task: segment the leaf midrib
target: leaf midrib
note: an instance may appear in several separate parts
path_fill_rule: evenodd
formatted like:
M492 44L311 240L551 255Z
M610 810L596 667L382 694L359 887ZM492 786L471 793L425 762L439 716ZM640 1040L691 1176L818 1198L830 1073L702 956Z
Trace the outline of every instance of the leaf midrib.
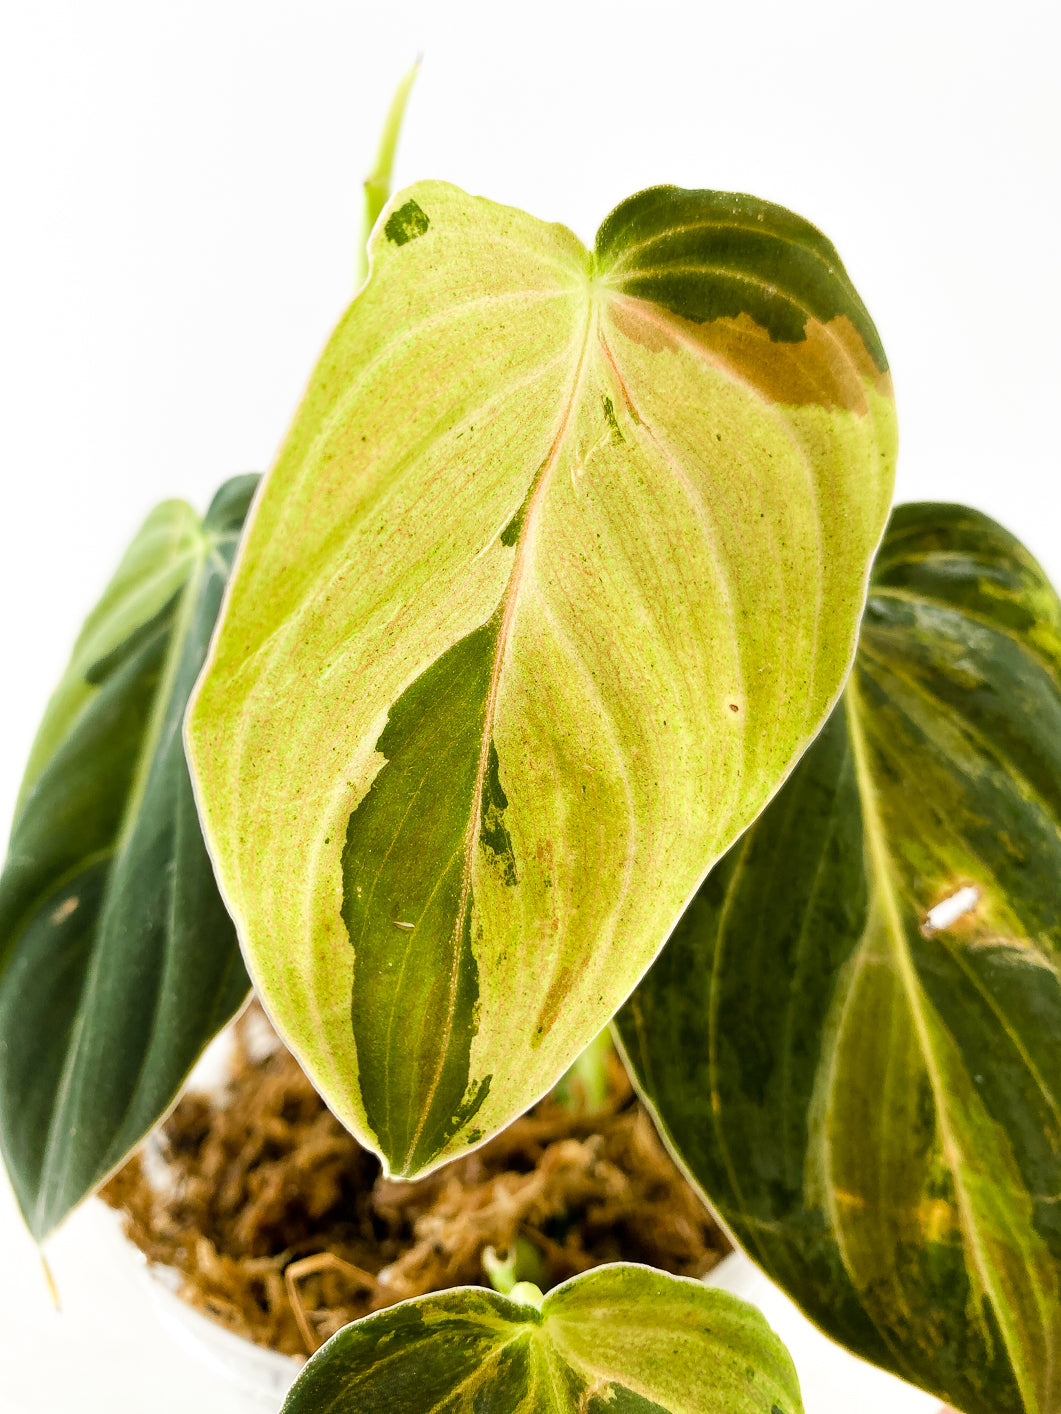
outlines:
M209 542L200 536L198 562L194 562L182 589L179 606L172 625L164 665L139 753L131 791L127 799L118 833L111 849L112 861L100 913L102 919L114 867L126 850L137 825L155 755L183 653L188 629L197 607L203 569L209 554ZM74 1022L70 1032L60 1079L51 1113L48 1137L41 1166L36 1216L48 1210L52 1196L65 1187L73 1146L66 1144L59 1164L54 1163L56 1148L67 1132L59 1122L68 1105L86 1017L85 999L90 995L99 964L97 923L90 962L83 981Z
M982 1248L971 1198L963 1180L962 1149L952 1129L947 1106L947 1091L922 1010L924 1000L921 985L909 951L895 887L893 862L889 851L860 714L864 711L859 699L857 673L852 673L843 695L870 863L878 884L894 961L906 998L926 1073L932 1090L944 1158L954 1183L962 1231L982 1286L995 1311L1012 1370L1028 1414L1041 1414L1036 1390L1026 1388L1024 1355L1019 1343L1014 1341L1011 1322L1007 1320L1006 1302L992 1277L992 1266Z
M174 617L169 645L139 754L132 787L124 810L115 848L116 855L123 853L135 828L146 793L148 782L180 667L189 629L197 610L204 569L210 557L210 544L205 538L201 538L182 589L178 610Z
M1017 788L1033 800L1053 824L1056 832L1061 838L1061 822L1056 818L1053 806L1040 795L1033 784L1008 756L1003 757L991 745L990 741L959 708L943 703L922 684L903 670L884 653L869 649L864 640L859 650L876 659L885 671L906 685L933 709L953 712L977 748L996 761L1000 769L1009 775ZM948 948L957 965L994 1015L1058 1124L1061 1125L1061 1107L1013 1024L979 976L969 966L959 949ZM920 730L925 731L924 724L897 703L893 693L889 699L908 721ZM961 765L936 739L930 739L933 749L950 759L957 772ZM949 822L946 827L949 834L968 851L969 844ZM995 877L995 871L974 851L971 856L978 861L986 876Z

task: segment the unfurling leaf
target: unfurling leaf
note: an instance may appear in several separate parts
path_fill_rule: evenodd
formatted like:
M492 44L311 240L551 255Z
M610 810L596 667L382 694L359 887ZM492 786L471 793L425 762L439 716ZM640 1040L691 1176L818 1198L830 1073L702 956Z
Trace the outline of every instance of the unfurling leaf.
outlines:
M365 199L363 237L358 253L358 282L363 281L368 272L368 243L374 226L390 195L392 172L406 107L413 84L417 76L420 62L419 58L399 82L385 121L374 165L364 184Z
M1061 606L1038 566L1015 539L983 515L957 506L909 505L896 510L877 558L855 668L839 707L775 800L711 875L617 1023L627 1054L671 1144L749 1254L836 1340L971 1414L1054 1414L1061 1405L1061 907Z
M396 195L375 226L371 276L328 345L250 525L218 637L188 718L188 750L211 851L267 1010L335 1113L399 1175L420 1175L501 1128L547 1090L606 1023L642 975L710 865L761 808L827 716L850 664L870 560L886 518L894 459L894 410L880 342L831 245L797 216L747 197L659 188L629 199L606 220L590 253L568 231L433 182Z
M182 746L180 721L203 660L242 523L257 478L245 475L225 483L202 522L184 502L164 502L149 516L78 639L69 667L47 710L24 781L0 886L0 1146L27 1225L40 1241L117 1165L172 1103L187 1073L207 1042L241 1004L249 988L235 933L218 892L201 834Z
M474 1414L690 1414L803 1414L798 1384L788 1353L757 1310L727 1293L644 1267L620 1265L598 1268L551 1290L538 1308L478 1287L460 1288L391 1307L341 1329L305 1366L287 1397L284 1414Z

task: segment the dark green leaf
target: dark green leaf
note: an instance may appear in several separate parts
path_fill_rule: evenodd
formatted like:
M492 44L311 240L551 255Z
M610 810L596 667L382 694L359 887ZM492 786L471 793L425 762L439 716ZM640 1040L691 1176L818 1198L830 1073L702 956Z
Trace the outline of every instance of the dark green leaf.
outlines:
M798 1414L802 1409L796 1375L786 1351L758 1311L729 1294L644 1267L620 1265L598 1268L551 1291L538 1307L480 1288L462 1288L400 1304L343 1328L309 1361L288 1396L282 1414L545 1414Z
M256 477L244 476L225 483L202 522L183 502L166 502L149 516L78 639L69 667L46 712L24 781L0 886L0 1148L31 1233L41 1240L117 1165L171 1104L186 1074L210 1038L241 1004L249 988L233 927L220 898L198 824L181 738L183 711L201 666Z
M976 512L953 506L911 505L896 510L878 555L853 676L827 726L771 805L707 879L661 957L618 1018L624 1047L672 1145L751 1256L829 1333L859 1353L973 1414L1053 1414L1061 1405L1061 978L1061 606L1038 566L1013 536Z

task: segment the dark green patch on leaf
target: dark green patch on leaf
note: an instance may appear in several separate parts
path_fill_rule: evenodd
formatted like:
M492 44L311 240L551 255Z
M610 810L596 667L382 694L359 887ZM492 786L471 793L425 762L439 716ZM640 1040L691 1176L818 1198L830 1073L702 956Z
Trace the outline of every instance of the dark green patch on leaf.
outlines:
M587 1414L669 1414L666 1407L644 1397L617 1383L611 1383L605 1390L591 1398L587 1408Z
M809 316L825 324L840 315L850 319L879 371L889 367L878 335L833 246L815 226L786 209L747 195L661 186L643 191L620 204L601 225L596 242L597 259L626 293L651 301L695 323L748 315L778 342L803 341Z
M384 227L385 236L396 245L401 246L424 235L430 227L429 218L416 201L410 200L391 214Z
M517 511L505 527L500 536L501 544L507 547L512 547L517 544L523 525L530 497L533 493L533 486Z
M467 845L477 811L478 762L498 629L493 620L456 643L410 685L392 707L376 748L387 760L350 819L343 856L344 897L342 915L356 952L351 1015L358 1055L359 1081L367 1117L396 1173L415 1166L420 1153L433 1153L482 1106L490 1081L470 1082L469 1060L479 994L478 971L472 947L473 896L466 875ZM410 1053L419 1057L401 1094L394 1095L393 1075L408 1071ZM411 1044L410 1027L443 1041L439 1048Z
M492 739L489 748L486 776L484 783L480 832L480 839L483 846L491 855L506 884L514 887L518 881L511 838L504 822L504 815L508 802L500 782L498 753Z
M606 421L611 431L611 439L614 444L626 442L617 420L612 399L602 394L602 402Z

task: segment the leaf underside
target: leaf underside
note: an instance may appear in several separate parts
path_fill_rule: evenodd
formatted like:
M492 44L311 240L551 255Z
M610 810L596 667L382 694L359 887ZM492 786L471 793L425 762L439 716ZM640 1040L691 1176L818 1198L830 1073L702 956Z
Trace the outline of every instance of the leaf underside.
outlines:
M799 217L751 198L662 187L628 200L606 220L590 253L569 232L435 182L397 194L375 227L371 276L328 345L247 533L221 629L188 720L189 755L211 852L267 1009L332 1108L395 1174L422 1174L505 1125L548 1089L630 993L713 860L761 808L828 713L849 666L869 563L887 513L894 458L894 416L885 359L872 325L829 243Z
M928 503L897 508L877 558L853 677L833 716L775 800L708 878L660 958L617 1019L623 1046L672 1146L746 1250L831 1336L969 1414L1051 1414L1061 1406L1061 977L1061 606L1038 566L1014 538L978 512Z
M198 820L181 741L181 718L207 648L244 515L257 478L248 475L225 483L202 522L183 502L166 502L149 516L78 639L70 665L48 708L27 769L0 884L0 1146L27 1225L40 1241L115 1168L171 1104L202 1048L244 1001L249 986L234 929L216 888Z
M307 1363L288 1396L281 1414L444 1414L746 1414L802 1414L798 1383L788 1354L758 1311L726 1293L642 1267L620 1265L598 1268L549 1292L539 1310L481 1288L461 1288L397 1305L343 1328Z

